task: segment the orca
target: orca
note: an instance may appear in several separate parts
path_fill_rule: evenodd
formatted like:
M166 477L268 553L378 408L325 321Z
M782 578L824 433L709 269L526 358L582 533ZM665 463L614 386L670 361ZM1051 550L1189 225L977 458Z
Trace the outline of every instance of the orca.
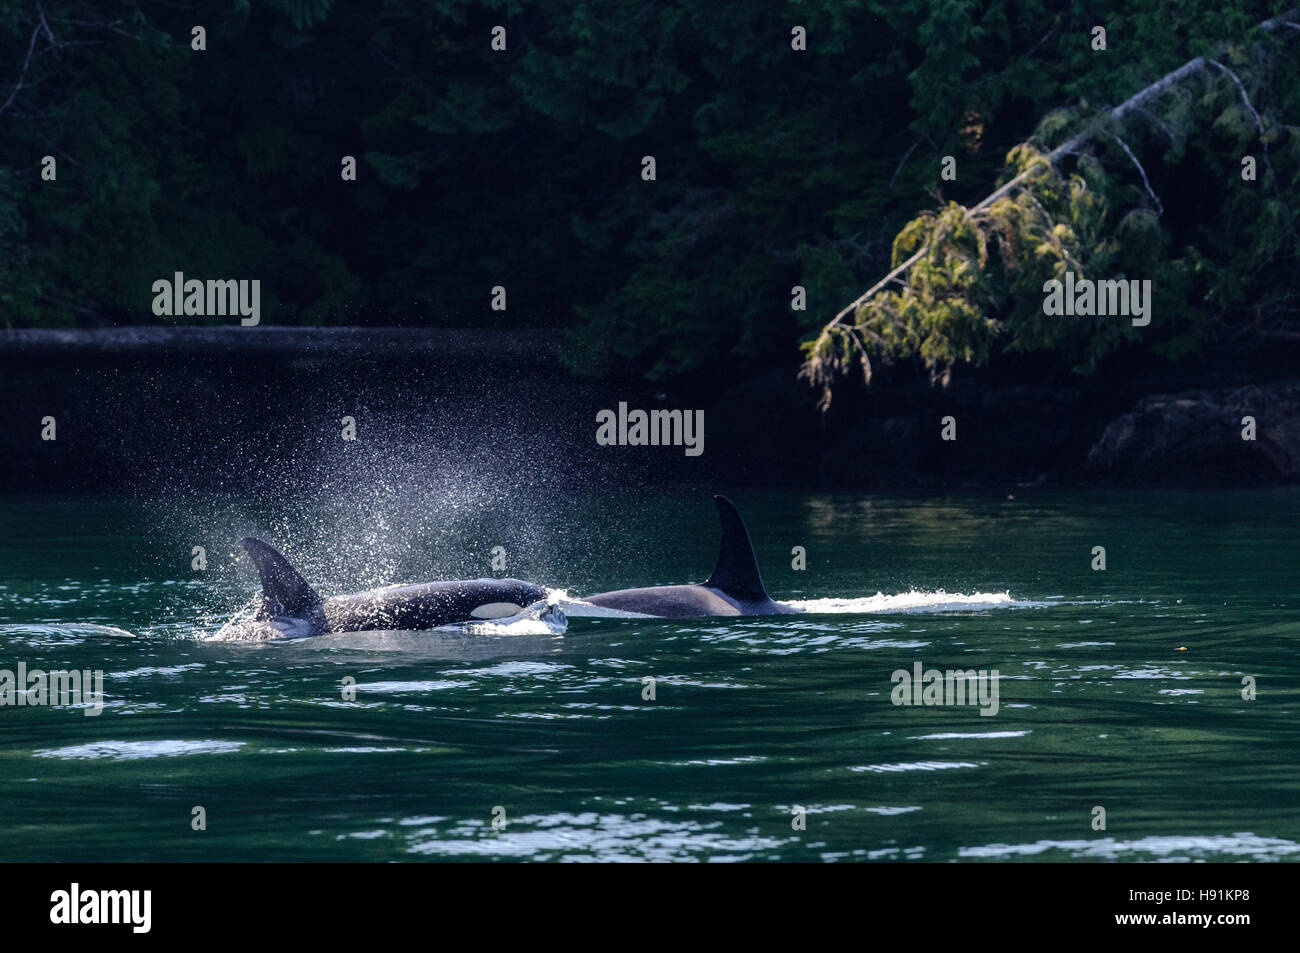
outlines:
M322 599L280 552L258 538L248 537L240 541L258 569L262 588L262 600L253 618L234 618L217 633L216 640L258 640L303 638L337 632L388 630L421 630L460 623L504 618L521 612L524 608L549 597L546 589L517 579L475 579L399 585ZM548 607L547 612L558 615L559 607Z
M602 607L645 615L669 618L764 615L798 613L797 609L774 602L768 595L762 582L750 538L740 514L732 502L722 495L715 495L714 499L722 525L722 537L716 565L710 577L702 584L662 586L617 590L586 597L583 601Z

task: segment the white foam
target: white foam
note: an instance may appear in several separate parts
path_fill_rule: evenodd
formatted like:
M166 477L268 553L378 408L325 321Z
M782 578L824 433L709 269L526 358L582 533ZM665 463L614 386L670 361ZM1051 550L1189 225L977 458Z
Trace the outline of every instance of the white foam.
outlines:
M548 598L561 608L564 614L569 617L598 618L657 618L646 614L626 611L595 605L569 595L567 590L555 589L548 591Z
M952 593L941 589L934 591L911 590L904 593L888 595L878 592L874 596L851 598L825 598L790 601L781 604L802 612L824 614L930 613L1006 608L1025 608L1046 605L1042 603L1014 599L1008 592L996 593L992 592Z

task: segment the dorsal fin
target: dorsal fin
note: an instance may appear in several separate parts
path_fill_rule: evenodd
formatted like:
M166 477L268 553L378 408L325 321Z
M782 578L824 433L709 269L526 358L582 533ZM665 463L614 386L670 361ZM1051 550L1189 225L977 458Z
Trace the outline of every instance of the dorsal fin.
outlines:
M718 510L722 529L722 537L717 562L711 576L703 585L716 589L732 597L747 601L761 601L769 598L763 585L749 536L739 512L731 501L720 495L715 495L714 499Z
M260 576L263 593L263 613L270 618L281 616L306 617L321 606L320 597L280 553L268 544L256 538L250 537L242 539L242 544L256 565Z

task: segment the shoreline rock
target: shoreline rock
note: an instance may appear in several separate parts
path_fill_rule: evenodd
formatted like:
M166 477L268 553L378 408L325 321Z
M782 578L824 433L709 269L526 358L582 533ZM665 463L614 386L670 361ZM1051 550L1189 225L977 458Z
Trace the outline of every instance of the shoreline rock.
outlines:
M1110 423L1084 460L1083 474L1094 479L1128 481L1157 479L1163 482L1180 482L1180 474L1190 483L1220 485L1257 485L1300 481L1300 381L1285 381L1227 389L1187 391L1143 397L1133 409ZM1256 422L1254 440L1242 438L1248 416Z

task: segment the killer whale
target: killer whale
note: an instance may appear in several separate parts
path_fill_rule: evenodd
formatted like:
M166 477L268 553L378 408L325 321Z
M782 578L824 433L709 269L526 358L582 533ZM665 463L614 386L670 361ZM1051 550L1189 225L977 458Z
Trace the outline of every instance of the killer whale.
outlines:
M250 536L240 541L259 572L263 597L252 619L232 619L216 634L218 639L258 640L311 637L334 632L386 630L419 630L473 621L508 617L549 596L545 589L522 580L487 578L399 585L322 599L281 553L263 541Z
M611 609L667 618L787 614L799 611L775 602L769 597L763 584L749 535L737 508L724 496L714 495L722 529L722 536L715 569L703 584L663 586L616 590L585 597L585 602Z

